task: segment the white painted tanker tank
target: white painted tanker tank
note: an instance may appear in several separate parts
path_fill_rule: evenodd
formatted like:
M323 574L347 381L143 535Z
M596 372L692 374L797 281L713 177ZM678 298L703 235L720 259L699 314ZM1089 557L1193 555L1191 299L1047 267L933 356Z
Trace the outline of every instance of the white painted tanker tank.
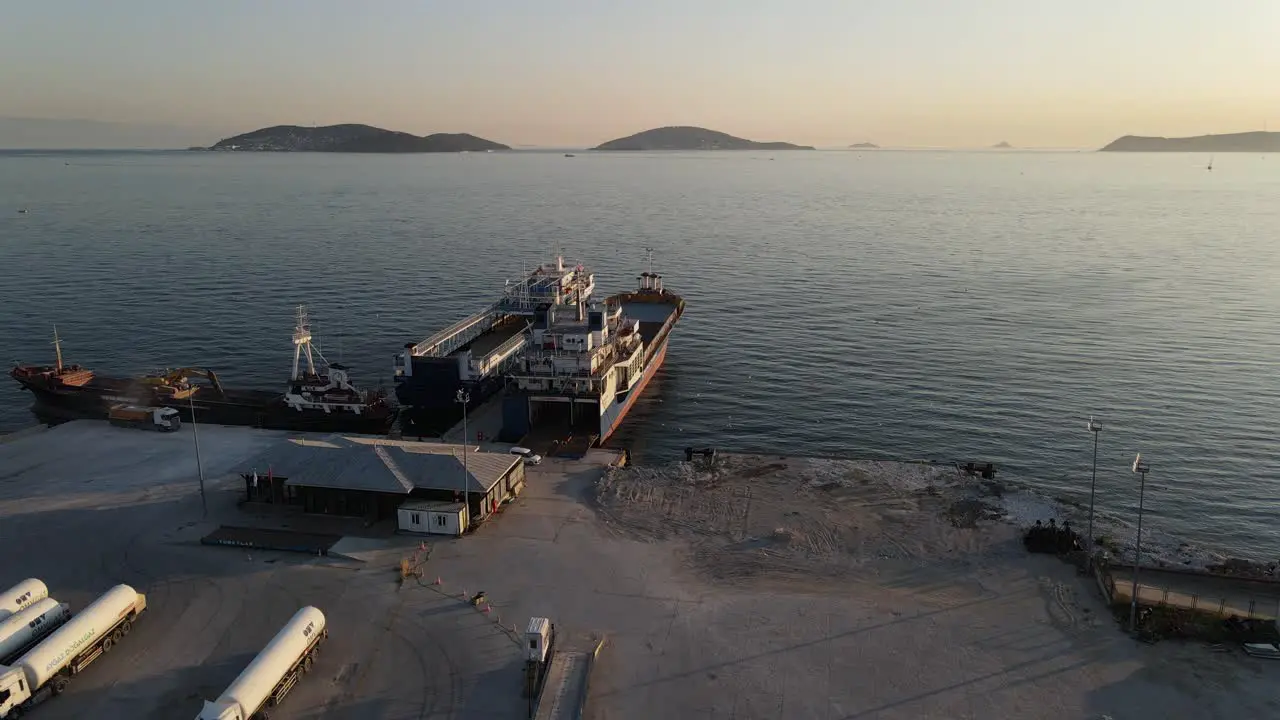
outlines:
M31 578L23 581L5 591L0 597L0 621L24 609L34 603L48 597L48 589L44 582L38 579Z
M318 608L308 606L299 610L268 644L215 701L208 701L195 720L248 720L258 712L277 687L320 639L325 632L325 616Z
M68 620L71 615L69 605L58 602L52 598L44 598L16 614L0 622L0 663L30 644L35 640L49 634Z
M85 649L89 647L105 633L117 625L121 618L138 609L139 602L146 603L142 596L129 586L122 584L114 587L77 614L37 646L16 661L13 667L21 667L26 672L28 681L35 688L41 687Z

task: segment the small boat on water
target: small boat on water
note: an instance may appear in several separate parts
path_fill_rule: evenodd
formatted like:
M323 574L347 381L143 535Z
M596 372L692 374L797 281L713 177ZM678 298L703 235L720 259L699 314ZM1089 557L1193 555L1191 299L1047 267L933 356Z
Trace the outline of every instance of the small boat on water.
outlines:
M573 154L567 153L564 156L564 157L569 158L577 157Z

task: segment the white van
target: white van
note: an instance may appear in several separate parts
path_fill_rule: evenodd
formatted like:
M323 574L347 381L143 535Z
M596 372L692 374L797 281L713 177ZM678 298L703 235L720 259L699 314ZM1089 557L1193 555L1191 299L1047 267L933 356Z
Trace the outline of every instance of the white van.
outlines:
M527 464L534 465L538 465L542 461L542 457L531 450L523 447L513 447L509 450L510 454L519 456L523 458Z

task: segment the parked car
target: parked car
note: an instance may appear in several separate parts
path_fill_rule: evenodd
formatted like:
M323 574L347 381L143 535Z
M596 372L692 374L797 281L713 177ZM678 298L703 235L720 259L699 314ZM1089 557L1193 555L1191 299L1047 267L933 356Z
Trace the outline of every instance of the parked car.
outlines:
M512 447L509 452L511 454L519 456L523 458L527 464L534 465L538 465L542 461L542 457L531 450L523 447Z

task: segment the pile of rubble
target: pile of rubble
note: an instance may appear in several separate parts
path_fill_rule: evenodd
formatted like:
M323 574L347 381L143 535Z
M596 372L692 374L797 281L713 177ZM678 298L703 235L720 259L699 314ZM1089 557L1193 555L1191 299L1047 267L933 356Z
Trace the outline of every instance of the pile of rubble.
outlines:
M1221 563L1207 565L1205 569L1212 574L1244 578L1263 579L1280 579L1280 567L1276 562L1266 563L1256 562L1238 558L1229 558Z
M1234 615L1224 618L1210 611L1168 606L1142 608L1138 615L1138 638L1150 644L1165 639L1193 639L1217 643L1237 642L1244 643L1274 643L1280 641L1280 633L1274 620L1258 618L1242 618ZM1127 624L1129 613L1127 604L1115 607L1116 620L1123 624Z

